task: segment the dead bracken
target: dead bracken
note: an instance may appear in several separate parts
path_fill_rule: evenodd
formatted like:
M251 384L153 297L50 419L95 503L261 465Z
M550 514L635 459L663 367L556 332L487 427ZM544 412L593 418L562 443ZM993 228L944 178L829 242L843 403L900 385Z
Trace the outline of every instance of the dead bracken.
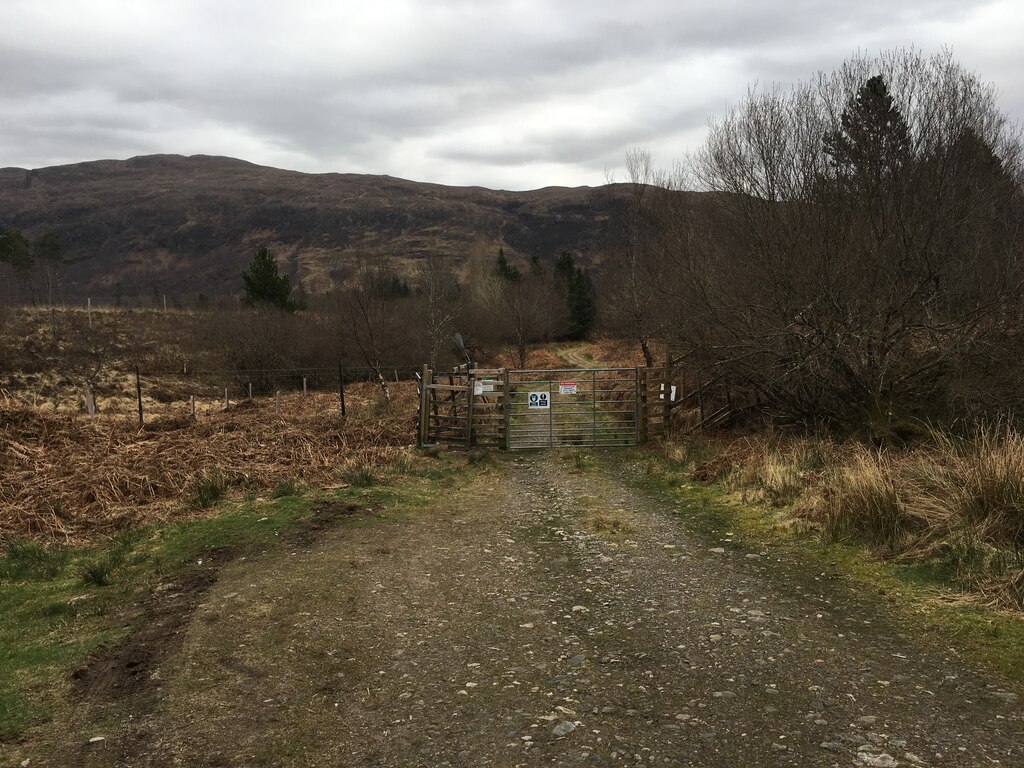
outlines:
M229 486L257 491L275 488L282 480L328 485L351 467L371 467L393 462L408 443L411 429L399 416L378 409L374 385L352 385L350 414L343 420L336 413L328 395L289 396L284 404L288 418L274 418L274 402L204 414L197 420L183 414L156 417L142 428L131 418L112 416L96 419L37 409L10 399L0 401L0 538L31 537L50 542L79 544L150 522L213 514L208 505L188 503L191 489L215 471ZM395 386L391 408L404 413L403 401L416 397L411 385Z

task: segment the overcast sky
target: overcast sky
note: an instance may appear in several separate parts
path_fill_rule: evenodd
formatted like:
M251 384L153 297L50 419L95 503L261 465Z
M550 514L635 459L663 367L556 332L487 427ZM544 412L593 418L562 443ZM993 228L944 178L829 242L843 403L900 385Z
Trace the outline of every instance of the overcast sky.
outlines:
M1016 119L1024 118L1024 0L674 0L551 0L547 2L472 0L167 0L0 0L0 166L40 167L77 161L155 153L218 154L295 170L384 173L416 180L514 189L602 183L630 147L646 147L664 167L700 144L707 120L741 97L750 83L788 83L834 67L859 48L868 52L912 45L928 53L949 45L958 61L1000 87L1003 109Z

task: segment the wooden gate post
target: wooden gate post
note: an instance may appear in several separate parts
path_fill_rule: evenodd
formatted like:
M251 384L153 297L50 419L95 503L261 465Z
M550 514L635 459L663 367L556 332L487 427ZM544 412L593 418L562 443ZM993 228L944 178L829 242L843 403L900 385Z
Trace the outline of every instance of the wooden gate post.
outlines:
M422 368L422 377L420 383L419 416L418 443L418 447L422 448L428 441L429 393L428 384L431 380L432 375L428 365L424 364Z
M648 369L646 368L637 368L637 409L638 431L638 443L643 444L647 442L648 434L648 412L647 405Z
M468 384L467 399L468 405L467 410L466 433L466 447L468 451L472 446L473 416L474 407L474 374L467 372L467 386Z
M504 445L506 450L511 449L510 422L511 424L511 391L509 369L503 368L503 403Z

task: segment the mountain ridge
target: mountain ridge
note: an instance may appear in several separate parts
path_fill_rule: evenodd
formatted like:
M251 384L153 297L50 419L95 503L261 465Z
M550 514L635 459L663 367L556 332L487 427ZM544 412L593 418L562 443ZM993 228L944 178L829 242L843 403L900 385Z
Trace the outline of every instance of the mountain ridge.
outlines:
M268 246L291 277L309 290L323 290L350 274L361 258L386 253L402 272L413 273L419 260L436 253L461 269L474 256L493 258L501 246L513 262L535 256L548 261L564 250L572 251L584 265L598 267L609 255L608 230L622 185L570 187L550 186L524 191L493 190L482 187L457 187L380 175L330 172L314 174L278 169L224 156L161 154L118 160L98 160L36 169L0 168L0 226L24 231L31 238L51 230L59 232L68 246L63 288L67 297L125 295L227 293L240 291L240 275L258 245Z

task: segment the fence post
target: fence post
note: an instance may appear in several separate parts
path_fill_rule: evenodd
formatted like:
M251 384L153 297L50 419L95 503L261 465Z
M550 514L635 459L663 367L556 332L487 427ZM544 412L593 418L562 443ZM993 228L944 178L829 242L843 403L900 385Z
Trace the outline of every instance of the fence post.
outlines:
M195 397L193 394L190 398L190 414L193 419L196 415L196 402Z
M646 368L637 368L637 429L638 443L642 444L646 443L648 434L647 413L647 390L648 382L647 375L648 369Z
M429 398L428 381L430 381L431 374L428 364L422 365L422 371L420 383L419 416L418 447L422 448L429 441L428 428L428 418Z
M307 385L307 378L303 376L303 397L307 396L308 392Z
M466 448L470 449L472 445L473 416L474 406L474 377L472 373L467 373L467 399L468 405L467 410L466 433Z
M700 428L704 427L705 414L704 399L703 395L704 387L703 378L698 379L698 388L697 392L698 396L699 420Z
M92 321L91 302L91 298L87 298L87 309L88 323L89 327L92 327Z
M253 396L253 391L252 384L250 381L248 384L248 400L252 402Z
M503 370L503 383L504 395L503 399L504 423L504 442L506 451L511 448L511 436L510 432L511 414L511 390L509 370L505 367Z
M280 418L281 414L280 394L280 390L275 391L275 414L277 418Z
M142 394L140 370L138 365L136 365L136 381L137 395L138 417L140 428L144 426L144 420Z
M87 383L85 390L85 403L88 415L93 419L96 417L96 406L94 393L91 384Z
M667 348L663 373L664 393L662 423L662 437L667 441L669 434L669 428L673 403L671 398L672 394L671 375L671 357Z
M339 388L339 400L340 414L343 419L346 415L346 410L344 388L344 373L340 361L338 364Z
M224 409L226 412L229 408L229 393L228 388L225 388L224 393Z

